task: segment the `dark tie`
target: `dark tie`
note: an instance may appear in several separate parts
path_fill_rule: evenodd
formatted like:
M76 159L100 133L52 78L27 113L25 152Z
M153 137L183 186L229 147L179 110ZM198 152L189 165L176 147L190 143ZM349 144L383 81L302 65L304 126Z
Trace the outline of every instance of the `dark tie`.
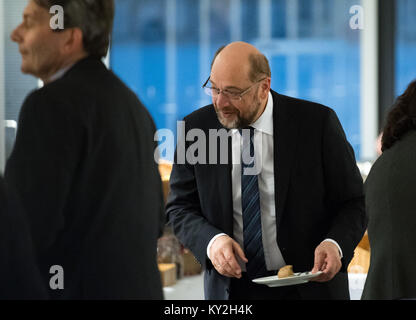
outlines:
M258 174L253 174L254 168L254 128L250 127L247 129L243 129L240 133L242 132L243 145L242 150L242 172L241 176L242 198L243 231L244 251L248 262L246 265L248 277L252 279L259 277L266 276L267 272L262 241L262 229L261 222L260 199L258 183ZM253 158L251 163L247 163L249 158Z

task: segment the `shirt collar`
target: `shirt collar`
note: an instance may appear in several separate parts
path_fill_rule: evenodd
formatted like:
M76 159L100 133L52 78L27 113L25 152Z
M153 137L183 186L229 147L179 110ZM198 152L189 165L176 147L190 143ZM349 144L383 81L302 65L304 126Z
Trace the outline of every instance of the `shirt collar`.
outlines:
M269 92L268 101L266 105L265 109L263 113L251 126L257 130L258 130L269 135L273 136L273 106L274 108L273 98L271 92Z
M66 72L70 69L71 69L74 64L71 64L67 66L63 68L62 68L59 70L49 78L48 83L50 83L57 80L65 75Z

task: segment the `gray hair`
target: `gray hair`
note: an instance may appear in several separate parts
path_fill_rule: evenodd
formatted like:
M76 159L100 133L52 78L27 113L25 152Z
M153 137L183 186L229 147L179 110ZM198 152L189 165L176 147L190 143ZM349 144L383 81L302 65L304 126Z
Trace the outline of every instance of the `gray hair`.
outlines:
M265 55L261 54L253 54L249 56L249 62L251 66L249 74L249 77L252 82L256 82L261 80L260 79L265 76L270 77L271 77L271 71L270 67L269 62Z
M62 7L64 11L64 28L80 28L83 34L83 41L84 49L88 54L101 57L105 57L109 48L111 34L113 26L115 7L114 0L34 0L36 4L48 10L54 5L58 5Z

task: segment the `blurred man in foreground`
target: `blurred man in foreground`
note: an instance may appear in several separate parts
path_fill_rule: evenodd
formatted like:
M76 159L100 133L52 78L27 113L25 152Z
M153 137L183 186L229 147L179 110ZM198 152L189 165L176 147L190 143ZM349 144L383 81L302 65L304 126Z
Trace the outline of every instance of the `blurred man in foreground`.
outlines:
M29 94L22 106L15 146L6 167L5 176L9 184L16 188L28 216L42 275L52 297L58 299L159 299L163 297L156 261L156 244L164 225L162 188L157 166L153 159L155 126L149 114L137 98L101 61L108 50L114 15L114 0L30 0L23 14L23 21L13 32L10 38L18 44L22 59L21 71L41 78L46 86ZM52 28L61 11L64 15L64 28Z

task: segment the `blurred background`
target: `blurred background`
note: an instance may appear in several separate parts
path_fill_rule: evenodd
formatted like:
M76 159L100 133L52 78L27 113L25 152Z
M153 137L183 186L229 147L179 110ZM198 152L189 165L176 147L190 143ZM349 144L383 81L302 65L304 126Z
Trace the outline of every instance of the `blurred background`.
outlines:
M407 0L167 0L116 0L116 14L113 39L108 61L111 68L139 97L152 114L158 129L167 128L176 134L176 122L194 110L211 102L200 87L209 76L212 57L219 46L238 40L251 42L267 55L272 69L272 88L279 93L322 103L336 110L359 161L373 160L376 156L373 146L385 113L396 96L401 93L416 75L416 1ZM21 13L28 0L0 0L0 114L7 120L5 132L0 132L0 165L4 163L14 144L15 125L23 99L32 90L38 86L38 80L20 73L20 57L17 46L9 40L10 33L21 20ZM174 154L163 154L163 159L172 160ZM366 85L378 87L366 90ZM360 28L352 28L352 21ZM362 11L352 10L358 6Z
M158 129L169 129L176 134L176 122L193 111L212 102L200 87L210 75L210 66L214 53L220 46L236 40L247 41L258 47L269 59L272 70L272 89L282 94L318 102L333 108L340 119L349 141L353 147L364 179L377 155L376 142L386 114L395 99L416 76L416 1L412 0L156 0L116 0L116 13L112 45L106 63L138 96L151 113ZM20 22L27 0L0 0L0 119L4 125L0 127L0 166L2 170L14 144L18 116L22 102L29 92L40 85L37 79L20 73L21 60L16 44L11 42L9 36L11 32ZM167 160L173 160L173 153L160 155ZM365 274L366 266L355 272ZM360 289L361 281L355 286ZM184 291L190 290L185 284ZM199 291L192 296L198 297Z

